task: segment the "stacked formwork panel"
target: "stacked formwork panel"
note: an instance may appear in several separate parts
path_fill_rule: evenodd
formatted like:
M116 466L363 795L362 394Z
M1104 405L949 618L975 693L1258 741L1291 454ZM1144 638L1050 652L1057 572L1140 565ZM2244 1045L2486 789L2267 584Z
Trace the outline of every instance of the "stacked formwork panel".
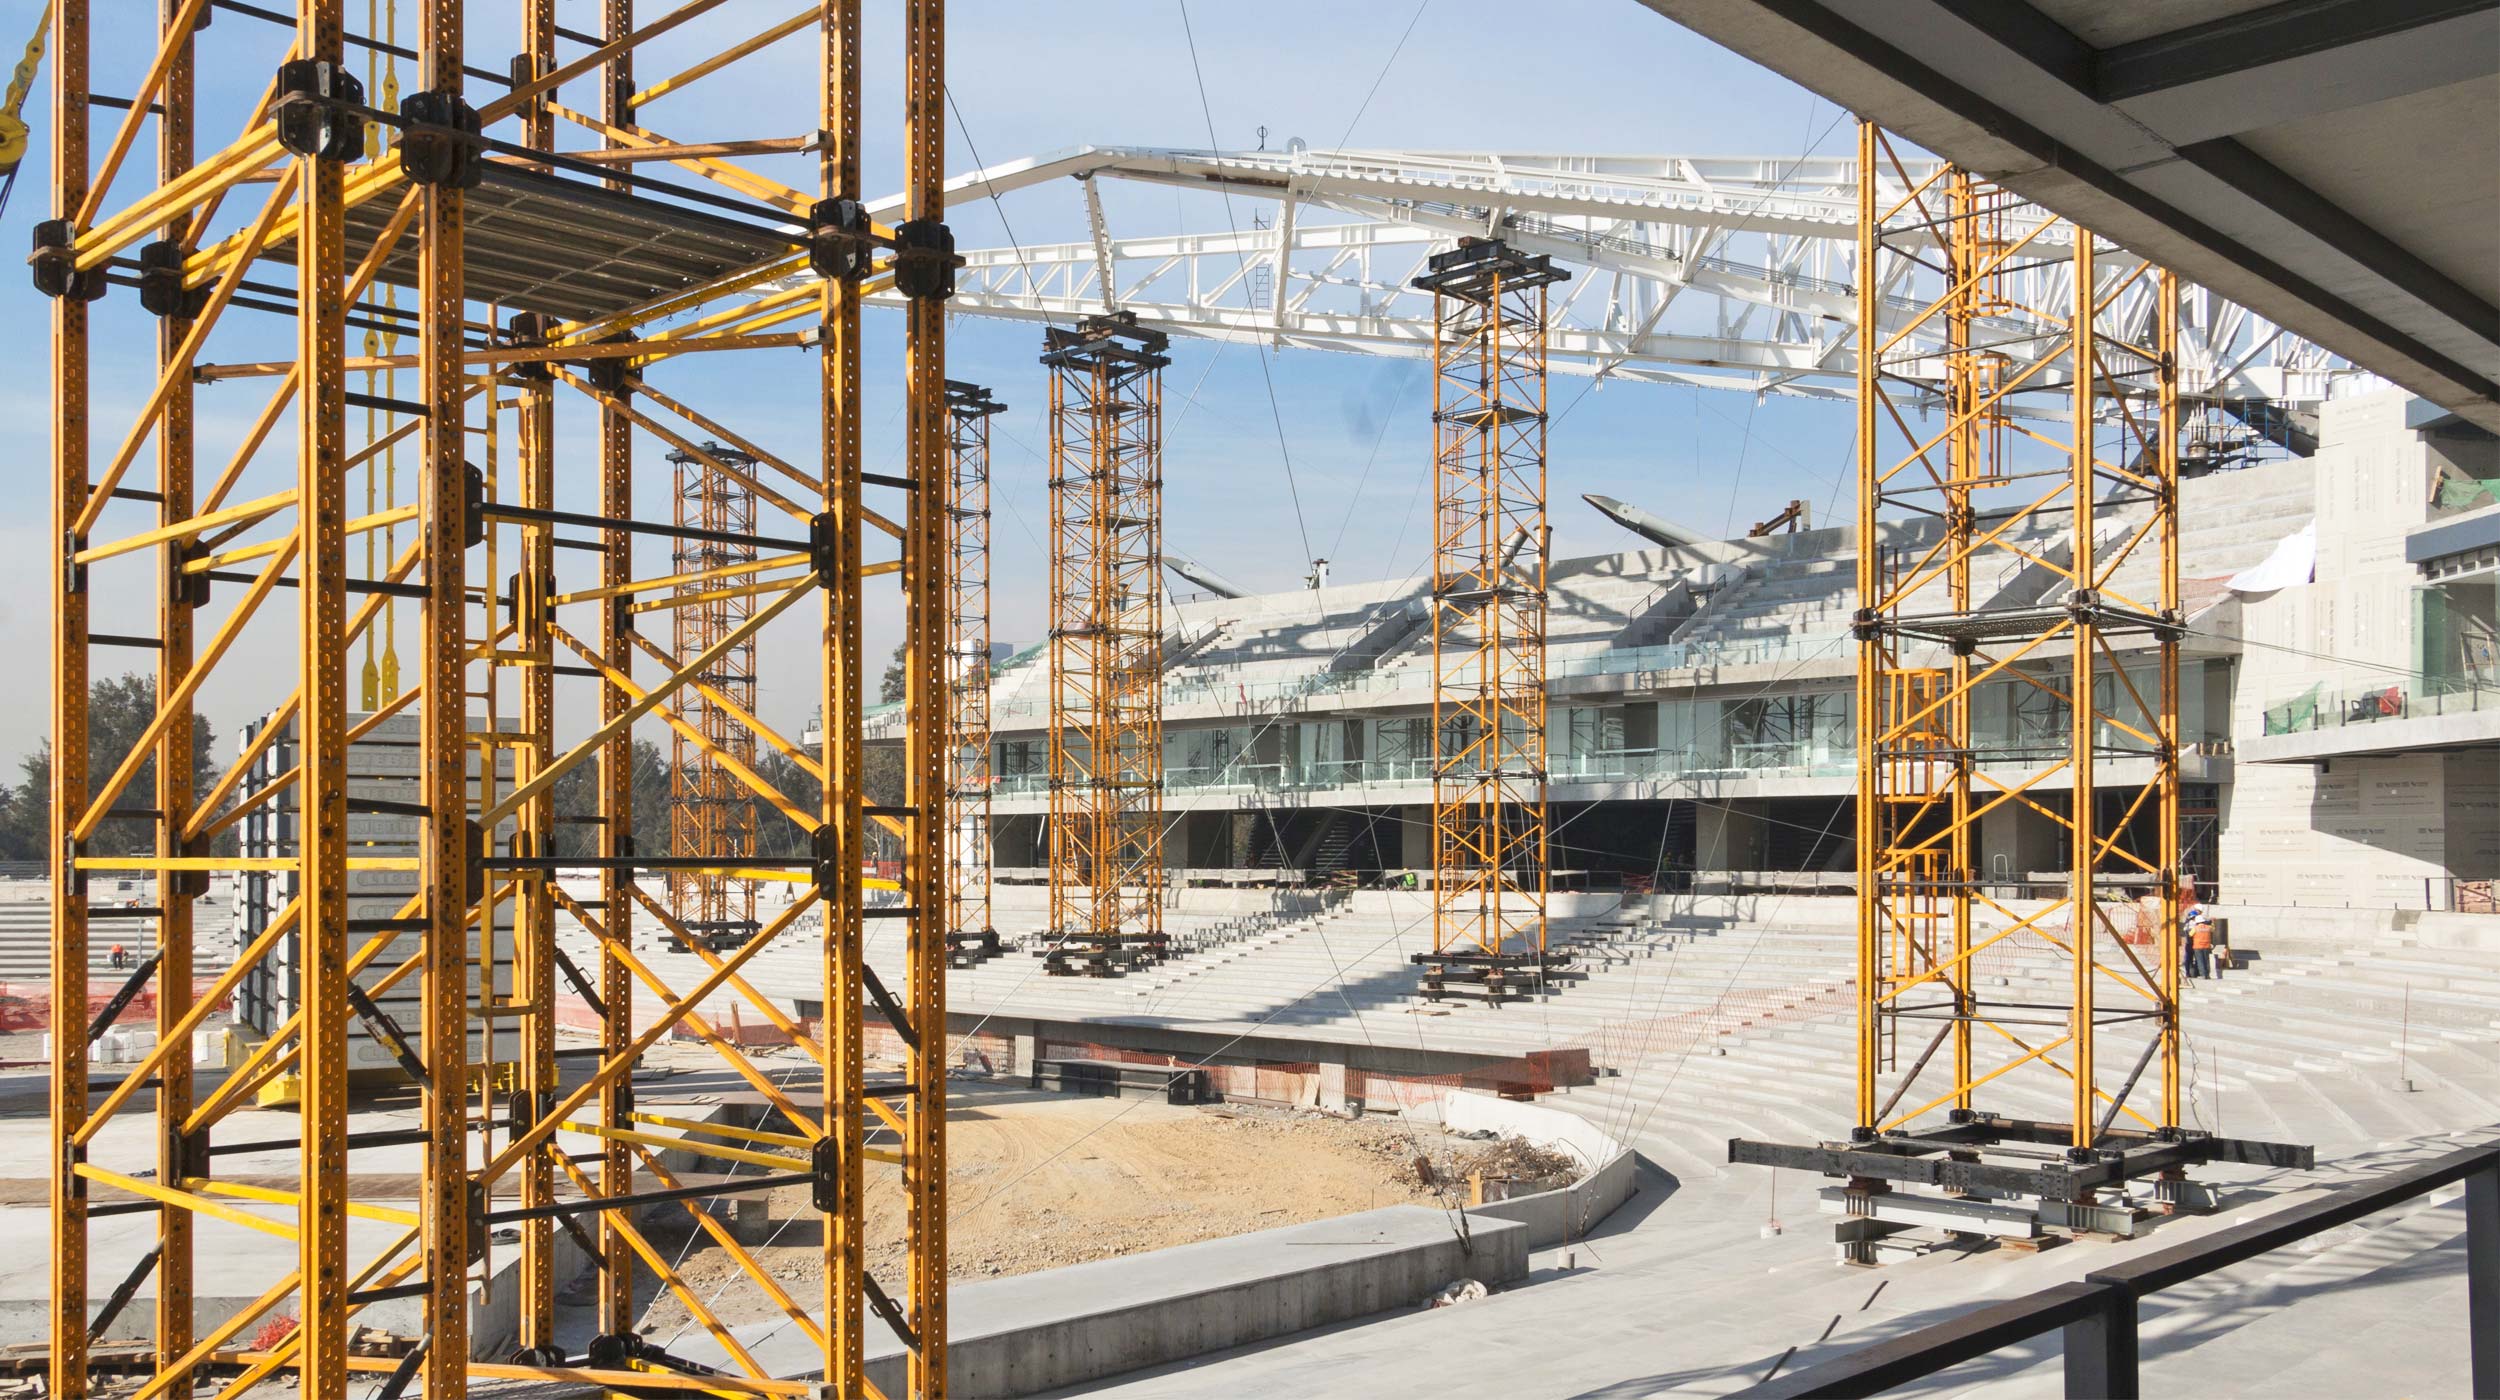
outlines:
M947 386L948 444L952 490L948 513L949 589L947 684L951 696L948 782L946 935L950 967L972 967L1000 953L1002 946L992 915L992 663L990 577L990 419L1007 408L986 388L952 380Z
M1912 180L1882 132L1864 124L1860 138L1857 792L1857 1120L1847 1140L1808 1147L1732 1142L1731 1160L1818 1170L1847 1179L1824 1193L1847 1260L1872 1263L1885 1233L1942 1220L1977 1233L2035 1237L2045 1230L2130 1233L2137 1215L2200 1201L2186 1168L2213 1159L2306 1165L2307 1148L2213 1138L2181 1124L2177 665L2184 624L2178 589L2176 287L2169 274L1957 167ZM2018 899L1976 868L1979 823L2000 812L2054 822L2067 854L2066 883L2046 899ZM2053 744L1980 721L1971 700L1978 688L2010 680L2043 696L2067 721ZM2057 958L2064 992L2045 1000L1991 993L1990 961L2018 950ZM2059 1082L2072 1101L2064 1122L2033 1122L1984 1111L1990 1084ZM1993 600L1993 582L2025 569L2056 576L2037 602ZM2140 890L2151 919L2143 942L2128 898ZM2099 776L2108 763L2134 770L2122 787ZM1903 522L1939 522L1908 547ZM1944 1198L1901 1189L1912 1182L1949 1188Z
M904 6L908 218L888 227L859 205L860 7L843 2L693 56L639 87L634 60L717 2L637 20L631 0L603 0L596 36L557 29L553 0L520 0L511 74L466 63L461 0L410 0L418 89L396 108L374 107L348 72L342 0L301 0L296 17L165 0L126 116L99 160L89 137L90 3L60 0L52 21L59 161L33 275L53 303L55 602L55 1026L51 1385L85 1395L91 1342L152 1273L158 1295L151 1397L210 1383L231 1397L291 1369L307 1397L342 1400L357 1370L453 1396L491 1378L739 1394L870 1394L863 1361L870 1326L901 1338L908 1394L944 1392L942 874L946 473L941 312L955 266L941 212L942 6ZM639 1231L635 1212L772 1186L806 1186L824 1219L823 1294L802 1303L738 1249L731 1258L815 1348L804 1379L769 1371ZM715 531L757 551L700 581L753 599L752 613L688 656L645 636L637 617L680 603L688 570L640 566L636 542L687 542L690 526L635 514L634 445L647 433L753 493L766 523ZM816 844L811 860L760 866L738 851L642 852L632 842L632 735L658 723L685 737ZM118 1081L87 1075L91 873L153 874L161 956L122 990L161 978L157 1046ZM818 43L821 138L689 141L642 125L640 108L802 32ZM670 360L765 348L814 354L822 460L788 463L665 392ZM912 757L900 802L870 810L859 792L863 584L890 573L903 585ZM671 986L633 948L637 917L684 936L658 885L680 872L786 884L791 902L692 981ZM777 1131L688 1137L633 1103L636 1063L672 1033L704 1042L785 1119ZM809 755L706 678L782 616L823 661L825 744ZM863 472L858 445L861 297L889 279L906 297L907 466L899 477ZM350 1066L360 1024L419 1093L414 1202L365 1200L374 1153L411 1146L409 1131L350 1132ZM88 684L95 650L128 644L159 658L157 710L127 762L87 771ZM267 918L223 975L192 997L190 907L215 871L273 876ZM230 1111L289 1084L300 1107L298 1182L288 1189L219 1181ZM907 984L883 988L863 966L863 833L872 820L899 837ZM279 972L294 990L213 1090L194 1083L191 1033L247 979ZM194 1309L195 1221L207 1215L289 1239L294 1268L222 1263L220 1287L259 1295L209 1324ZM202 792L190 777L195 695L224 662L225 684L270 686L262 724ZM94 320L158 320L139 413L96 430ZM351 715L348 656L390 599L416 612L414 682ZM706 1018L737 994L823 1066L822 1099L789 1093ZM805 935L829 990L819 1023L796 1022L737 975L764 949ZM233 456L196 473L190 407L201 385L274 385ZM909 1272L881 1282L865 1266L867 1164L899 1168ZM635 1332L637 1274L674 1290L718 1353L710 1367L653 1348ZM689 718L692 691L822 784L813 802L776 790L736 748ZM349 474L399 443L417 448L416 504L350 516ZM203 42L274 75L257 105L205 112L192 80ZM579 1349L555 1330L560 1238L594 1260L595 1338ZM416 1301L424 1335L407 1358L349 1356L357 1316L390 1299ZM145 1214L156 1238L130 1274L91 1279L90 1220ZM350 439L347 395L366 369L411 370L418 397L377 403L379 436ZM291 323L291 357L214 358L247 308ZM487 1283L518 1312L518 1344L473 1357L470 1298ZM908 1046L902 1075L870 1087L862 1048L869 1000ZM807 148L820 156L816 188L791 189L737 162ZM687 1183L666 1170L659 1149L729 1157L764 1171ZM232 675L246 633L299 658L291 676ZM158 113L157 180L133 196L132 138ZM407 526L407 544L374 568L351 572L358 536ZM149 626L95 626L97 608L123 607L147 564ZM556 404L595 406L596 447L559 443ZM152 854L100 855L105 822L146 822ZM415 352L349 359L346 336L379 323ZM159 1127L135 1161L103 1129L152 1108ZM557 950L558 919L594 940L593 968ZM249 824L260 838L250 856L212 855L214 840ZM350 1213L385 1227L381 1250L350 1249ZM588 1041L558 1060L557 1017L586 1021ZM595 868L600 894L579 899L556 875ZM560 154L558 123L589 131L593 152ZM870 562L866 530L898 538L900 558ZM221 151L196 159L194 130L234 133ZM593 829L588 854L559 853L558 833ZM597 84L598 104L567 105L566 84ZM404 772L359 775L387 747ZM366 149L368 123L396 133L386 152ZM375 286L414 290L397 316ZM158 791L129 791L151 757Z
M1164 333L1139 327L1130 313L1111 313L1047 332L1043 363L1051 371L1050 802L1048 829L1050 912L1046 966L1053 973L1114 976L1165 958L1163 833L1161 508L1162 504L1161 371L1169 364Z
M1549 536L1546 517L1547 289L1567 276L1544 256L1525 257L1498 241L1470 239L1432 258L1414 285L1435 297L1433 668L1433 949L1417 956L1424 996L1503 1000L1540 993L1567 959L1547 948L1546 574Z
M758 469L754 456L707 441L700 456L684 448L670 451L678 527L670 562L682 581L667 604L676 655L703 655L752 616L756 598L735 581L756 572L757 498L741 479ZM753 731L740 717L756 711L756 642L750 633L722 653L717 664L695 676L680 706L691 732L672 733L669 855L751 857L758 851L758 800L728 764L754 765L759 748ZM672 912L689 931L712 941L741 940L756 930L756 882L680 870L669 881ZM737 475L713 468L714 462L735 469Z

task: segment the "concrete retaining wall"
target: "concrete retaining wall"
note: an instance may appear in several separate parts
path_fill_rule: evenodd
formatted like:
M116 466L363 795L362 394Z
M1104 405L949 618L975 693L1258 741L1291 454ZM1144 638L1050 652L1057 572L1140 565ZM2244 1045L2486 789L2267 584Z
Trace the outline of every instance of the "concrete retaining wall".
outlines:
M954 1394L1000 1398L1046 1391L1393 1309L1415 1307L1454 1280L1472 1278L1498 1287L1527 1276L1529 1228L1507 1220L1479 1220L1463 1244L1441 1211L1404 1205L951 1289L950 1382ZM901 1392L903 1358L890 1341L881 1349L872 1344L869 1378L889 1395Z
M1631 1196L1635 1188L1636 1157L1632 1151L1581 1117L1556 1110L1459 1090L1450 1092L1441 1104L1444 1125L1454 1131L1489 1130L1567 1154L1580 1164L1581 1177L1573 1185L1471 1208L1471 1218L1515 1221L1527 1227L1531 1248L1549 1248L1582 1238Z

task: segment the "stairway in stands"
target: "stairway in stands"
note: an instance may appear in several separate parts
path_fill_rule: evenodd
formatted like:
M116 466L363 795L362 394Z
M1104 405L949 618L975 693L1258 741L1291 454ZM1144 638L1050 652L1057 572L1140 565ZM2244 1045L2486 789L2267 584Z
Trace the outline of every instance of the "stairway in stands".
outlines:
M48 983L51 979L52 927L47 881L11 881L0 885L0 982ZM110 950L117 941L127 949L134 965L155 950L153 919L91 922L89 968L91 981L99 987L117 986L125 973L111 967ZM195 906L195 971L202 976L212 975L228 966L233 952L230 907L220 898L213 896L200 899ZM153 899L138 881L97 880L90 884L91 907L105 907Z

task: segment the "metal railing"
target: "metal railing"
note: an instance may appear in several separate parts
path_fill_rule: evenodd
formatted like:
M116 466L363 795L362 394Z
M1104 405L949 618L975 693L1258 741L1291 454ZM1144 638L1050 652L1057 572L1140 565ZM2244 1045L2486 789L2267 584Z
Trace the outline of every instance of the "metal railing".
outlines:
M2332 688L2320 683L2264 712L2263 734L2272 736L2409 718L2500 709L2500 686L2468 679L2415 677L2402 681Z
M1982 1308L1738 1392L1755 1400L1872 1396L2057 1330L2063 1334L2065 1394L2072 1400L2095 1397L2131 1400L2139 1395L2138 1307L2141 1299L2459 1183L2466 1187L2467 1332L2471 1351L2471 1394L2500 1396L2500 1141L2468 1148L2344 1188L2264 1217L2089 1273L2082 1279Z

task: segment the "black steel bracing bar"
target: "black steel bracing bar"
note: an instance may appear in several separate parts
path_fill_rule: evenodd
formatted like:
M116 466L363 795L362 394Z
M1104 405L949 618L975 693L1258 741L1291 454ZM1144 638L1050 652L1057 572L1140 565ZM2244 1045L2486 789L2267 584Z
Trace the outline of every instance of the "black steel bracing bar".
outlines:
M165 1245L161 1237L146 1252L109 1296L90 1324L88 1331L88 1344L92 1347L103 1339L113 1323L130 1302L145 1279L156 1267ZM151 1209L157 1208L156 1203L148 1202Z
M1926 1066L1953 1029L1952 1023L1948 1022L1939 1026L1935 1034L1904 1077L1874 1116L1874 1122L1879 1124L1889 1117L1892 1111L1915 1083Z
M2093 1141L2096 1147L2107 1139L2123 1106L2162 1043L2163 1033L2157 1029L2119 1090L2113 1097L2097 1128Z
M671 525L599 515L496 503L484 508L485 518L529 524L568 525L594 529L608 529L792 552L807 552L812 546L806 541ZM604 544L584 543L578 547L604 550Z
M422 817L431 816L431 810L427 804L351 796L345 799L348 809L352 813Z
M813 1185L818 1180L813 1172L765 1175L704 1185L510 1208L485 1214L484 1222L491 1225L635 1208L644 1205L734 1195L789 1186Z
M151 954L134 969L121 987L91 1021L87 1037L89 1044L99 1039L135 998L160 965L163 954L161 949Z
M237 0L210 0L210 4L216 8L294 30L298 22L296 17ZM417 61L423 58L417 50L352 33L346 33L341 36L346 44L394 57ZM509 87L513 82L509 74L463 65L461 71L467 76Z
M916 1333L902 1311L884 1291L871 1274L864 1269L859 1274L868 1303L888 1325L908 1350L917 1352L920 1345Z
M561 947L556 947L554 954L559 970L582 998L594 1014L604 1019L607 1013L604 1002L580 968Z
M228 306L258 311L292 318L300 314L300 307L294 301L238 294L229 297ZM344 315L343 324L349 328L373 331L380 334L414 334L408 327L387 323L359 313ZM131 259L113 259L104 276L108 285L138 288L144 286L137 276L114 269L137 266ZM467 348L477 350L490 348L488 342L474 337Z
M85 1213L90 1218L151 1213L165 1209L164 1204L151 1198L130 1201L114 1202L89 1206ZM300 1148L300 1142L289 1146Z
M356 1015L389 1050L402 1069L415 1082L430 1089L432 1085L431 1075L397 1023L376 1005L362 988L350 980L345 988L347 998Z
M421 403L350 391L341 395L348 406L370 408L396 415L422 418L431 416L429 408Z
M581 1252L592 1261L600 1271L609 1271L613 1267L606 1255L586 1229L573 1216L560 1214L555 1217L556 1222L572 1239ZM602 1161L602 1154L590 1154L589 1161L594 1162Z
M124 111L132 111L136 104L130 99L91 92L87 98L90 105ZM149 115L164 116L164 109L161 103L152 103L145 109Z
M413 1282L368 1289L350 1291L346 1296L351 1306L361 1306L400 1299L425 1296L433 1291L433 1284L426 1281Z
M920 1049L920 1038L906 1011L885 986L873 968L863 961L860 969L865 987L881 1012L896 1032L915 1053Z
M379 1130L346 1134L345 1146L350 1150L385 1147L421 1145L430 1140L430 1133L423 1129ZM302 1147L301 1139L276 1139L212 1144L205 1150L213 1156L256 1152L297 1151Z
M159 906L123 906L91 909L88 915L90 921L136 921L161 917L165 911Z
M400 1400L418 1373L432 1340L430 1332L419 1339L373 1396L371 1400Z
M422 585L350 578L345 583L345 590L351 593L370 594L404 598L423 598L428 595ZM248 585L256 581L255 576L238 572L211 570L204 576L213 581ZM275 580L275 587L298 588L298 580L290 576L283 576Z

